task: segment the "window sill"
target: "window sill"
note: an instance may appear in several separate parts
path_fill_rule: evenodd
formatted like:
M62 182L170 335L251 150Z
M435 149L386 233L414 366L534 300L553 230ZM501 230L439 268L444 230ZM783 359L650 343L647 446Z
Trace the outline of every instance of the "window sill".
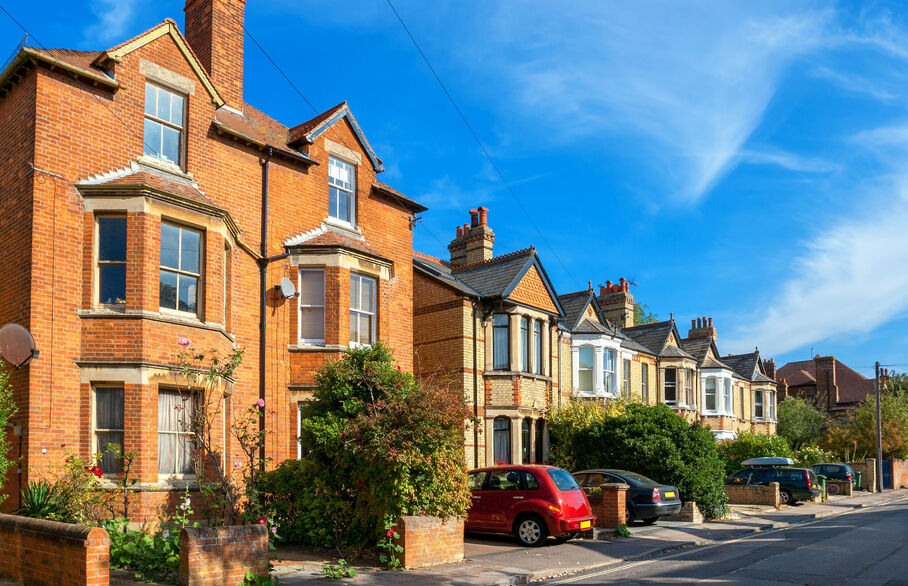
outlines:
M133 485L129 485L129 490L137 492L170 492L190 490L197 490L199 485L198 480L194 475L188 475L181 477L174 477L159 475L159 480L156 482L139 482ZM107 490L123 489L122 487L111 479L106 477L101 480L100 488Z
M166 161L162 159L148 155L143 154L136 160L139 164L192 180L192 175L184 171L184 170L180 165Z
M91 319L146 319L174 325L179 325L219 332L232 341L236 340L234 336L226 331L225 327L221 324L213 322L203 322L192 314L177 312L170 312L166 310L157 312L144 310L116 309L105 306L100 306L93 309L79 310L77 314L80 318Z
M348 347L343 345L333 344L298 343L296 344L288 344L287 348L289 352L331 352L344 351L348 349Z
M362 232L358 226L343 220L329 216L324 221L325 224L343 231L347 232L352 236L358 238L362 238Z

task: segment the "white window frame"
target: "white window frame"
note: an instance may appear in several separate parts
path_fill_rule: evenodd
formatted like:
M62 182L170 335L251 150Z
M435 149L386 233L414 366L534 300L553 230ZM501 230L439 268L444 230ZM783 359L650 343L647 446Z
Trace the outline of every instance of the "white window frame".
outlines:
M171 97L176 96L180 97L183 103L181 116L182 120L182 126L149 113L145 111L144 102L143 109L144 118L162 126L177 130L179 134L178 145L178 161L172 161L164 157L163 149L164 135L163 130L161 133L161 142L156 145L148 144L147 138L144 132L144 119L143 122L143 154L154 158L177 166L182 167L185 156L185 145L188 97L184 94L172 90L161 85L146 81L146 93L149 86L157 89L156 100L159 100L160 92L167 92ZM153 153L146 153L145 149L146 145L152 149Z
M297 405L297 421L296 428L297 432L296 436L297 452L297 460L302 460L302 448L300 440L301 432L302 415L301 414L303 407L303 402L298 400Z
M685 370L675 367L666 367L663 372L663 403L670 405L674 405L678 404L678 372ZM675 399L667 399L667 390L669 383L667 380L667 374L669 370L673 371L675 380L671 383L673 386Z
M594 347L589 345L583 345L579 347L578 354L578 378L576 385L577 390L583 393L593 393L596 387L595 382L595 359L596 353ZM585 350L592 354L592 364L589 369L582 367L582 360L580 360L580 353ZM590 389L581 389L580 382L582 378L579 373L590 371Z
M763 390L754 390L754 420L759 421L763 421L765 418L766 409L765 406L765 398ZM761 415L757 416L757 409L758 405L760 410L760 414ZM757 397L760 397L758 402Z
M719 401L717 378L712 376L708 377L703 377L703 387L704 391L703 396L703 412L713 414L721 411ZM713 407L709 408L709 399L711 395L713 399ZM710 393L710 385L712 385L712 393Z
M621 392L625 398L630 398L631 384L630 370L632 362L630 358L622 358L621 365L622 363L622 387Z
M324 268L300 268L298 272L298 291L303 292L303 273L319 273L322 277L322 301L320 305L316 304L304 304L300 293L298 308L298 340L300 344L323 345L325 342L326 314L326 274ZM322 329L323 337L319 339L317 338L303 338L302 325L302 314L305 309L314 309L317 308L322 308Z
M531 343L532 329L530 326L531 319L526 316L520 316L520 349L521 371L525 373L531 373Z
M534 366L535 374L540 375L544 375L543 338L543 332L542 321L538 320L533 320L533 349L535 362Z
M356 164L334 156L329 156L329 182L329 196L328 200L329 208L328 216L333 220L352 227L356 226ZM346 194L348 198L348 203L349 219L339 218L339 209L335 210L331 209L330 191L331 187L342 193ZM335 164L338 166L349 167L351 182L350 187L346 187L336 182L331 172Z
M617 352L613 349L605 347L602 353L602 375L603 387L606 394L613 395L617 395L617 372L618 356ZM611 363L611 369L607 368L610 361Z
M182 265L182 231L194 232L199 235L198 262L199 273L195 273L183 269L182 267L170 267L162 264L160 249L162 244L160 230L158 234L159 242L158 267L159 311L173 313L185 316L190 315L198 317L202 315L203 293L203 276L205 268L205 232L201 230L178 223L161 219L161 227L167 225L179 229L177 258L180 265ZM160 274L161 270L176 274L178 278L176 292L176 308L164 307L160 305ZM184 311L179 309L179 280L181 276L193 277L197 281L195 305L196 311Z
M733 399L733 389L734 391L733 381L729 378L724 379L725 387L725 413L728 415L734 416Z
M377 337L377 322L376 318L378 308L377 304L378 296L378 279L372 276L355 273L350 273L350 281L359 280L360 292L360 308L354 308L351 299L349 313L351 321L354 314L368 316L370 320L370 341L365 343L350 339L348 344L352 347L365 347L370 345L376 341ZM361 309L363 296L362 285L366 280L371 281L373 285L372 290L372 303L373 311L369 311ZM357 318L357 332L359 321Z
M646 404L648 400L648 376L649 364L645 362L641 362L641 394L642 402Z
M768 400L769 408L769 421L775 421L775 393L771 391L763 391Z
M693 406L694 402L693 400L694 396L694 370L686 368L683 369L684 375L684 395L683 404L689 406Z

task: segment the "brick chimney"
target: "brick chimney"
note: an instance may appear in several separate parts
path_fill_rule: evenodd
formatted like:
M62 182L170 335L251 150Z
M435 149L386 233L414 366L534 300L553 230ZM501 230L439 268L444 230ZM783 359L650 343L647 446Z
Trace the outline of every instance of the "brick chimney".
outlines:
M818 407L830 411L839 402L839 395L836 380L836 359L832 356L821 356L817 355L814 359L815 363L815 372L817 388L817 395L816 399Z
M245 0L187 0L184 8L185 20L185 36L193 51L209 74L213 83L227 104L237 109L242 109L243 103L244 39L244 20Z
M710 317L702 317L691 320L691 327L688 334L688 338L694 339L711 338L715 342L717 338L716 328L713 325L713 319Z
M487 223L488 208L481 207L470 210L471 224L457 227L455 239L448 245L452 265L464 265L491 259L493 255L494 233Z
M611 322L621 328L632 327L634 324L634 311L635 303L634 298L629 291L629 283L622 277L618 284L614 284L610 281L607 281L605 286L600 286L600 293L598 300L606 318Z
M764 369L766 373L766 376L776 381L776 368L775 364L774 359L770 358L772 359L767 359L763 360Z

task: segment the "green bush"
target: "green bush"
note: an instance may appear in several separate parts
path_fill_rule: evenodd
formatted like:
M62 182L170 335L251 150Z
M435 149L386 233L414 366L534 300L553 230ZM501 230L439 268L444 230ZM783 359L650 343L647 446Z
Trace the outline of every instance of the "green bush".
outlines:
M61 493L57 485L49 483L44 478L37 481L32 480L28 482L26 488L21 491L22 506L14 512L18 515L34 518L57 520L62 518L64 507Z
M793 457L792 449L785 438L777 435L771 435L755 434L751 432L741 433L737 439L723 441L718 444L719 451L725 459L725 470L727 476L743 468L742 462L755 457Z
M12 398L12 390L9 381L9 372L4 361L0 359L0 479L5 478L6 472L13 466L14 461L9 459L8 455L9 447L8 435L6 432L7 427L11 424L12 417L16 414L17 410ZM0 493L0 504L2 504L7 497L7 495Z
M792 448L796 450L804 446L813 444L824 436L828 423L827 417L813 406L802 399L795 397L788 397L779 403L777 431L778 435L787 439Z
M723 486L724 462L718 451L712 432L698 423L690 424L665 405L653 406L629 404L614 410L614 414L598 412L596 407L579 407L575 405L555 411L551 417L549 429L553 464L572 470L595 468L614 468L630 470L678 487L684 500L696 502L707 518L719 518L725 514L727 502Z
M342 360L328 364L319 372L312 402L306 404L301 415L301 442L305 456L298 462L286 462L260 479L260 490L267 506L281 525L284 540L322 547L374 545L383 535L386 520L400 515L425 514L446 518L465 515L469 501L463 450L464 421L471 416L460 393L443 387L420 387L410 374L400 371L387 348L377 343L369 348L350 350Z

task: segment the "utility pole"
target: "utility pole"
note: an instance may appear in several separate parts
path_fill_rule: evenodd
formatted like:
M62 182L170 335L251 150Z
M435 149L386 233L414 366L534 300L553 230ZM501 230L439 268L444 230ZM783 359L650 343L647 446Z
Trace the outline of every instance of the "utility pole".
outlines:
M883 492L883 482L882 444L881 402L880 377L880 364L877 360L875 364L875 384L876 406L876 441L877 449L876 478L877 488L879 492Z

